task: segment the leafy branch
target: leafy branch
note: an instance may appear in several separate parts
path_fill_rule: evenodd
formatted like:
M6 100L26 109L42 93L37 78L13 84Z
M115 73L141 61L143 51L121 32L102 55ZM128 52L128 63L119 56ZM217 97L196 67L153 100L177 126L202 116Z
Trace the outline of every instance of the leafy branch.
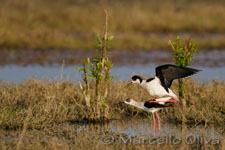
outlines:
M180 37L178 36L177 36L175 41L169 41L169 43L168 43L173 51L173 58L175 62L175 64L179 66L184 67L188 66L192 61L193 63L193 55L197 53L197 48L195 44L195 43L190 40L188 40L185 42L181 41ZM185 118L186 110L186 100L184 98L184 91L183 89L184 85L184 81L183 79L179 79L178 81L179 93L179 98L181 99L182 103L182 108L183 114L182 112L183 118L183 123L187 122L186 121L186 116Z
M90 81L94 81L95 89L95 98L92 98L96 100L95 101L94 103L96 108L95 108L97 115L101 117L101 111L99 108L101 105L104 110L107 108L108 98L107 98L110 80L114 77L110 75L113 64L112 63L109 59L107 55L110 47L110 42L115 37L111 36L108 36L108 14L106 10L105 11L105 30L103 38L100 38L100 36L98 33L96 37L97 39L97 45L96 56L92 61L90 58L86 58L83 62L83 68L77 68L82 74L83 79L82 77L84 84L85 82L85 88L80 84L81 89L83 90L83 94L85 98L86 104L86 105L90 107ZM105 114L107 114L107 111L105 111ZM103 91L100 89L104 89Z

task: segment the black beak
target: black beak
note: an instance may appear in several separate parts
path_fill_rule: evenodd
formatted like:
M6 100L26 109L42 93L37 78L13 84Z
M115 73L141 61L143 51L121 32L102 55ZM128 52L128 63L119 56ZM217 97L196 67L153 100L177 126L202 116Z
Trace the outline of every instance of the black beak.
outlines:
M129 98L124 101L129 103L131 100Z
M130 82L123 88L127 88L132 85L132 82Z

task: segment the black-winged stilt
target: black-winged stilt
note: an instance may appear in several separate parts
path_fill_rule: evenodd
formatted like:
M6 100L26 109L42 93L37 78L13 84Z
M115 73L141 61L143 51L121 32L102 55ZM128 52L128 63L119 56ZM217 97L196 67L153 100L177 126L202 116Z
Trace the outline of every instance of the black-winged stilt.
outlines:
M152 78L145 80L139 76L135 75L132 77L132 81L126 86L128 86L134 83L136 83L140 85L142 87L147 90L147 91L151 96L160 97L169 96L174 100L170 100L166 102L177 102L179 101L177 97L170 88L171 84L172 84L173 80L183 78L191 75L196 73L201 70L185 67L181 67L174 65L170 64L166 64L164 65L163 65L156 67L155 72L156 70L156 76ZM159 103L156 101L155 101L155 102Z
M160 135L160 120L157 112L161 109L167 107L172 106L170 102L166 102L168 101L172 98L170 97L162 97L164 98L160 98L148 101L142 102L138 102L132 99L130 99L130 98L125 101L125 103L133 106L143 110L147 112L151 112L153 117L154 125L154 137L155 135L155 129L156 125L155 124L155 119L154 114L155 112L158 120L159 133ZM155 103L155 102L159 102L160 103ZM163 103L165 104L162 104Z

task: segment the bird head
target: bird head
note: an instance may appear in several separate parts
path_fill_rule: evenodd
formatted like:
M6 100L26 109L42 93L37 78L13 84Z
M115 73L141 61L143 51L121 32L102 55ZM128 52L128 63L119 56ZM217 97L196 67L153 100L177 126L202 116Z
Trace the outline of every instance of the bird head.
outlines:
M129 98L125 100L124 103L138 108L143 109L144 109L143 107L143 105L144 107L143 102L138 102L133 99Z
M133 99L129 98L124 101L126 104L133 105L133 104L135 101Z
M131 81L132 82L130 82L124 87L126 88L133 84L135 84L135 83L140 85L141 84L143 79L142 78L142 77L136 75L132 76Z
M135 75L134 76L133 75L131 79L133 80L130 82L135 83L141 84L141 83L143 79L142 78L142 77Z

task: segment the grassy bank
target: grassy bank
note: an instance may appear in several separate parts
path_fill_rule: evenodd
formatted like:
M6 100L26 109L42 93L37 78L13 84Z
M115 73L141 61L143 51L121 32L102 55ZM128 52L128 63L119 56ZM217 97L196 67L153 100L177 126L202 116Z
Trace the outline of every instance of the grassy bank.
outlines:
M110 1L108 0L104 1L96 0L92 1L82 0L73 1L69 0L58 0L54 1L48 0L27 0L15 1L1 0L0 11L0 48L43 49L53 48L60 49L71 49L92 48L96 42L94 41L96 33L101 33L104 20L104 7L109 11L109 27L110 33L116 37L113 43L114 48L124 49L129 48L147 49L152 48L168 48L167 41L173 39L178 35L182 34L187 38L191 38L198 43L199 47L206 48L218 48L225 47L224 41L225 23L225 2L222 0L210 1L212 0L200 0L196 1L182 0L181 1L171 0L166 1L160 0L153 0L149 1L145 0L118 1L120 0Z
M19 128L23 126L26 119L27 128L34 128L38 129L51 128L58 124L69 122L80 122L88 119L94 121L100 120L102 119L96 116L90 118L90 114L95 113L96 109L93 105L89 111L86 106L84 98L78 85L68 82L40 81L33 79L20 84L4 83L0 83L0 127L3 129L8 129ZM225 110L225 103L224 98L225 82L213 81L209 83L196 83L192 80L189 80L185 86L185 92L187 103L187 112L186 116L188 124L203 124L220 126L224 132ZM135 108L126 105L122 102L128 98L132 98L141 101L149 99L148 94L143 89L139 88L131 87L127 89L123 88L126 83L121 82L119 83L113 83L110 87L108 104L107 105L107 119L118 119L126 117L135 117L146 118L148 114ZM181 123L182 117L180 104L176 104L175 106L164 110L160 112L162 120L164 120L176 123ZM94 88L90 85L91 93L94 93ZM177 91L175 83L172 88L175 91ZM100 104L97 108L101 108ZM93 100L91 99L91 105Z

